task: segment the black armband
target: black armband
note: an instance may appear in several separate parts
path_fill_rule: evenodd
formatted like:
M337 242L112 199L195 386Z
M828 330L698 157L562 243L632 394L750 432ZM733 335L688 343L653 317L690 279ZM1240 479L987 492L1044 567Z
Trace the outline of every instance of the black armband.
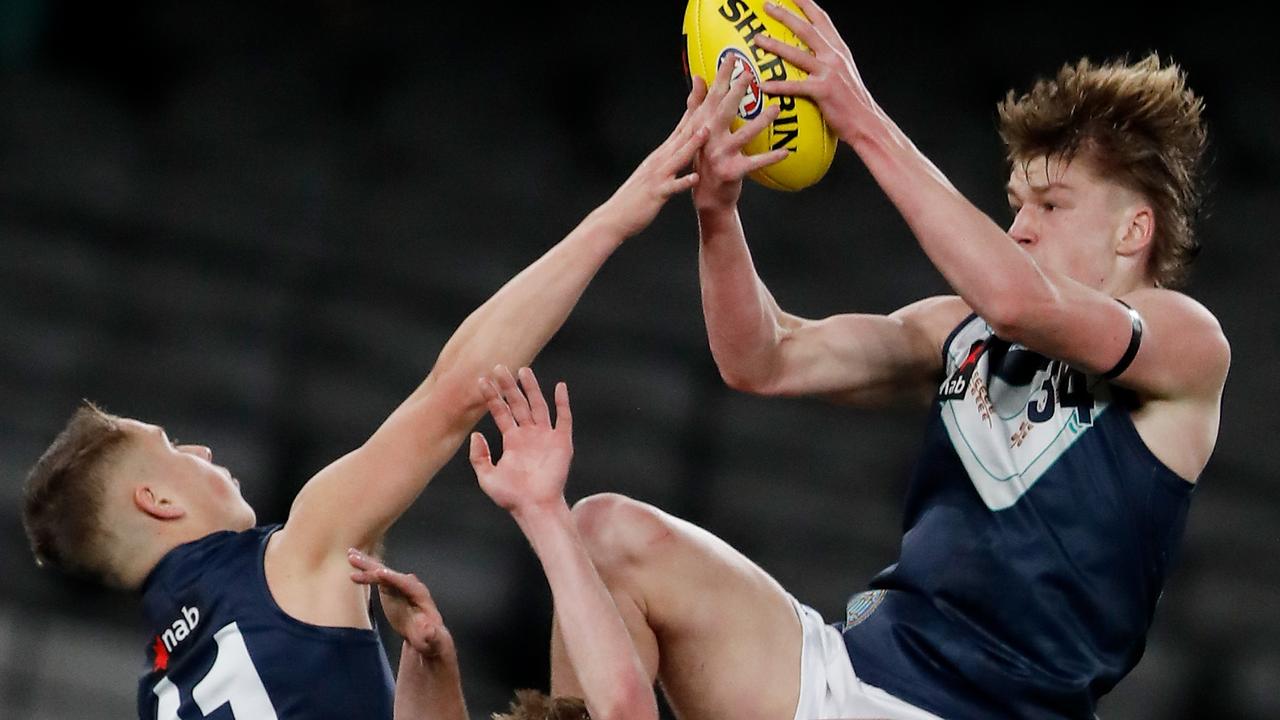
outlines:
M1136 356L1140 345L1143 331L1143 321L1138 312L1127 303L1117 298L1116 300L1126 308L1130 318L1132 331L1130 341L1123 355L1113 368L1106 372L1101 377L1108 380L1116 377L1125 371L1130 365Z

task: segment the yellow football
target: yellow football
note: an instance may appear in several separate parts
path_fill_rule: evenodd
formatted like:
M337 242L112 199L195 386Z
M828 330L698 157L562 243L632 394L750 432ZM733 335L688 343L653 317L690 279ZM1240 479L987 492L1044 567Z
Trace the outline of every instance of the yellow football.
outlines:
M753 155L784 147L791 152L785 160L752 173L753 179L769 188L792 191L803 189L819 181L831 166L838 140L828 126L816 104L807 98L765 95L760 88L765 80L802 80L807 74L791 64L755 45L754 38L762 32L789 44L804 46L787 27L764 13L764 0L688 0L684 21L687 72L709 83L713 81L720 64L726 61L737 62L733 76L749 71L752 75L747 92L732 123L735 130L761 113L767 104L781 104L780 113L770 126L743 149L746 154ZM792 0L775 0L780 5L804 16Z

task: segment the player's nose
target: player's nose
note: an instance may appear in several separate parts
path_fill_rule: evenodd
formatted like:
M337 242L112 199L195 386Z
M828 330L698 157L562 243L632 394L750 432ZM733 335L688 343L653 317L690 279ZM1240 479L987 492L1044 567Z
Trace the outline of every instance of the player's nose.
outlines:
M201 458L208 462L212 462L213 454L211 449L207 446L195 445L185 445L180 448L183 451Z
M1031 213L1025 205L1015 216L1007 234L1018 244L1022 246L1031 245L1038 241L1038 233Z

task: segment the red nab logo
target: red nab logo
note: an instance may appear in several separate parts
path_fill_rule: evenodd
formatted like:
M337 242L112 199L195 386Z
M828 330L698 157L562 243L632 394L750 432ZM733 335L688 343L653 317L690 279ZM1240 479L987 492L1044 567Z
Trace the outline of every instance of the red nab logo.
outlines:
M971 365L975 364L982 353L986 348L986 344L985 340L975 341L971 347L969 354L960 366L961 370L967 368Z
M168 666L169 658L169 652L160 636L156 636L152 648L154 657L153 666L153 671L166 671Z
M968 356L940 386L938 395L940 400L956 400L963 399L969 391L978 360L987 348L986 340L977 340L971 346Z
M750 120L759 115L764 106L764 98L759 74L750 59L744 52L732 47L724 49L717 60L717 69L730 58L735 64L730 81L735 80L744 72L748 73L750 77L745 95L739 105L739 116L745 120Z
M182 606L180 610L180 616L171 625L156 637L152 648L154 657L153 668L157 671L166 670L169 662L170 654L180 643L189 637L199 624L201 618L199 608Z

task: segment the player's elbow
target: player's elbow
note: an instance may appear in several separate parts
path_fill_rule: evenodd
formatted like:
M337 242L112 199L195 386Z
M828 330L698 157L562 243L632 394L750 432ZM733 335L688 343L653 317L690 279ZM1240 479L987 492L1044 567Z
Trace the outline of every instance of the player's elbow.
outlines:
M1025 317L1020 314L1017 308L1003 305L999 305L979 313L992 329L993 333L999 338L1011 341L1015 340L1025 325Z
M469 430L486 410L486 402L480 387L481 374L477 373L473 367L437 367L433 369L424 382L405 405L407 410L421 422L443 413L445 418L455 419L453 424L463 431Z
M733 353L728 357L716 356L716 364L722 381L731 389L748 394L773 397L785 394L783 366L784 345L788 342L788 337L784 335L768 348L759 348L754 352Z
M784 378L775 372L731 372L721 368L720 373L722 379L728 387L736 391L763 397L776 397L785 396L789 394L785 385Z
M1043 325L1062 304L1052 287L1033 288L1019 287L1007 284L994 290L980 303L975 303L975 308L1000 339L1012 342L1022 341L1033 328Z
M624 681L615 686L607 699L598 707L594 702L591 714L592 720L658 720L658 711L652 687L644 685L638 677L628 681Z
M717 364L720 376L725 385L736 391L757 395L768 395L766 378L762 373L750 371L744 368L728 366L724 364Z

